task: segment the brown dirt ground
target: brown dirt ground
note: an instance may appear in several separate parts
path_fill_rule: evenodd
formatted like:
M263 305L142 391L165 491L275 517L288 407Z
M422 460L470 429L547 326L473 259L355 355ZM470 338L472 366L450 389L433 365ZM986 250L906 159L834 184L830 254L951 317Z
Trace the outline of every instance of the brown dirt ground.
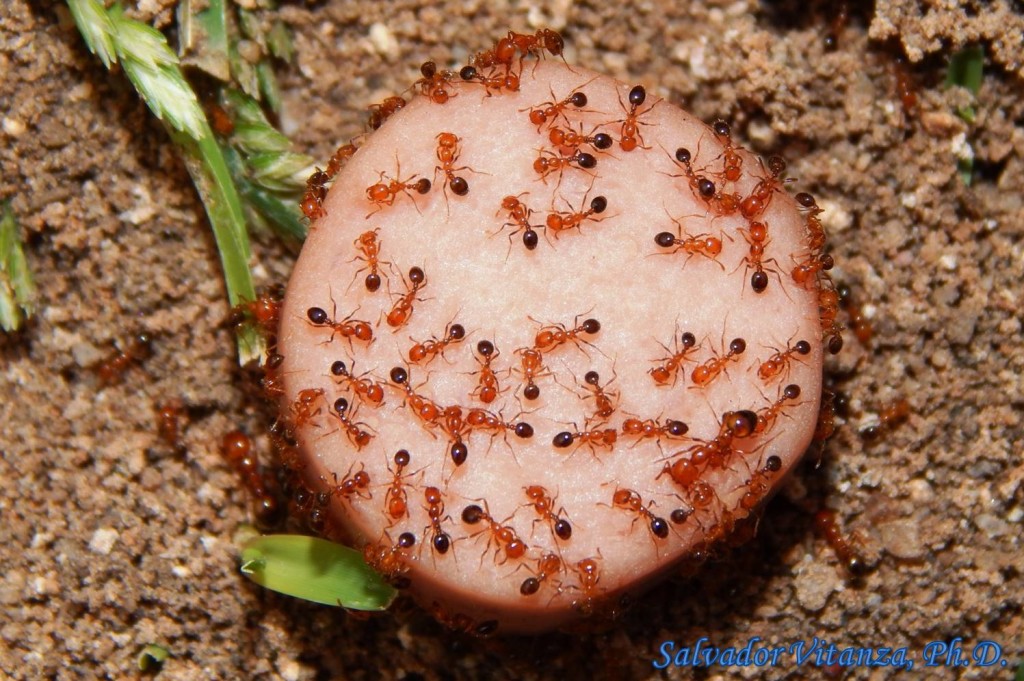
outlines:
M325 159L335 145L361 132L365 106L407 86L423 59L462 60L508 29L552 25L568 38L571 61L653 89L707 120L725 116L758 150L784 153L792 175L826 207L837 278L850 284L873 317L875 337L870 350L852 340L831 367L851 405L819 468L810 463L769 508L758 539L697 576L666 584L601 633L483 642L450 634L414 608L366 620L262 591L239 576L231 534L248 519L245 494L217 451L217 440L232 426L258 431L263 418L236 370L216 252L203 211L176 151L121 74L108 74L84 47L63 3L15 0L0 7L0 199L10 198L28 236L28 257L40 285L40 311L25 332L0 339L2 486L0 673L16 678L132 678L141 646L159 641L173 653L160 678L406 678L691 678L692 669L657 672L651 665L663 640L743 646L753 635L780 646L818 635L842 646L907 645L917 660L926 642L962 636L968 648L985 638L1001 643L1009 668L936 670L938 677L1009 678L1024 654L1024 555L1020 541L1024 501L1024 348L1020 344L1024 233L1024 6L1007 2L877 0L874 10L854 11L834 53L821 47L831 16L826 2L675 2L574 4L558 0L542 11L525 2L468 3L344 1L286 5L279 13L297 30L298 66L283 72L287 125L300 146ZM848 584L806 514L825 493L875 568L860 585ZM951 50L976 40L987 47L986 73L974 124L953 115L965 94L941 86ZM89 367L139 327L156 334L155 355L119 386L101 388ZM183 437L188 453L176 455L155 436L154 404L177 397L198 408ZM866 446L856 429L897 396L910 400L913 416L878 445ZM292 257L268 238L255 244L259 284L285 280ZM713 668L695 676L820 677L820 671L787 660L775 670ZM899 104L894 56L905 51L920 106L908 117ZM966 140L977 156L975 184L966 188L957 177L954 150ZM169 26L171 0L145 0L136 15ZM366 37L375 21L386 24L394 38L393 51L377 49ZM891 669L849 669L844 678L887 678Z

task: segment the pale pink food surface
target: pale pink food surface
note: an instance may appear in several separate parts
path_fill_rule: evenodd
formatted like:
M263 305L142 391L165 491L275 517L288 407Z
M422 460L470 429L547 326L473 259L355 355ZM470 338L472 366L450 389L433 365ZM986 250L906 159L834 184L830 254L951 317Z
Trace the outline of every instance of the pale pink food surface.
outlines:
M279 340L288 411L301 391L323 390L296 427L309 484L326 491L363 469L371 483L361 495L333 494L329 513L335 533L400 567L415 597L448 620L507 631L533 631L566 624L581 614L606 611L704 546L707 533L722 532L749 514L739 500L761 483L775 486L806 450L814 433L821 390L822 339L817 279L798 286L790 272L809 257L806 214L778 184L759 220L769 228L763 261L769 283L762 293L751 290L747 217L717 215L697 194L675 154L678 148L690 149L693 169L714 180L718 190L747 197L769 173L754 156L742 151L742 178L728 183L723 176L723 143L709 127L649 92L637 110L642 147L626 153L619 144L631 86L550 60L523 65L521 92L488 92L479 84L452 82L446 105L418 96L367 139L337 178L324 205L327 215L314 223L289 284ZM532 164L551 145L548 122L540 128L529 120L529 109L565 98L576 89L587 94L586 107L567 106L554 126L584 133L607 132L616 142L607 152L583 147L598 160L592 171L573 167L540 179ZM457 467L450 456L452 440L440 425L424 423L412 410L406 389L388 378L393 366L408 370L410 390L441 407L483 408L510 424L529 423L533 436L465 430L468 459ZM735 409L764 413L778 403L763 433L734 440L724 461L703 471L704 490L678 485L665 468L720 435L722 414ZM525 400L521 358L543 325L573 326L593 318L601 330L544 352L539 399ZM444 173L435 173L440 132L459 137L457 173L470 183L466 196L443 190ZM386 178L429 178L435 183L428 194L398 192L393 204L377 208L366 195L384 172ZM413 342L442 338L449 323L462 324L467 336L422 367L407 360ZM621 431L626 418L684 421L687 436L639 440ZM353 242L370 230L378 230L383 285L370 293L362 282L369 271ZM479 341L490 340L501 353L491 362L502 391L490 405L479 401ZM571 539L559 539L525 494L530 485L541 485L554 499L553 510L572 525ZM656 233L720 238L722 252L713 258L655 244ZM501 203L513 195L530 208L540 243L528 251ZM409 288L408 271L416 265L426 274L408 322L394 329L384 319ZM509 557L502 537L485 522L466 524L462 510L475 503L528 546L521 557ZM543 227L549 213L582 211L601 195L608 208L558 236ZM383 406L362 400L330 367L338 359L353 373L385 386ZM453 540L447 553L436 552L423 490L430 485L441 491L445 508L439 528ZM365 320L374 328L368 344L308 319L314 306L335 320ZM697 340L674 380L659 386L649 372L678 350L685 331ZM612 448L576 442L566 449L553 446L556 433L616 428L617 440ZM726 353L738 337L746 346L708 386L696 386L692 370ZM761 363L801 341L809 343L810 353L790 352L785 370L765 381L757 372ZM339 396L349 400L349 421L373 436L369 443L357 449L332 407ZM583 377L596 370L616 409L608 418L597 417L598 401ZM645 512L613 505L618 490L636 491ZM395 489L394 454L402 448L411 455ZM406 497L408 513L392 517L384 502ZM537 565L547 553L558 557L556 573L543 573ZM655 536L653 518L668 522L667 537ZM540 581L536 593L522 594L522 584L531 577ZM402 532L416 536L412 548L395 546ZM783 462L779 472L763 472L772 455ZM800 386L799 398L785 400L786 385Z

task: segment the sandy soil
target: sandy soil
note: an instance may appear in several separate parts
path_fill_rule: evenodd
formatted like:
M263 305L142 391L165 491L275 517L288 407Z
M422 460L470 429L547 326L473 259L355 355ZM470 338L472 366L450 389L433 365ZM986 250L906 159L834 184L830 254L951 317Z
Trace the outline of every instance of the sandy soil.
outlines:
M1024 168L1024 8L998 1L982 13L974 2L877 2L873 15L854 11L833 53L821 46L831 18L823 3L659 2L601 10L556 1L546 13L521 2L484 4L336 2L286 5L279 13L297 30L298 66L285 73L286 125L299 144L320 158L362 129L365 106L407 86L423 59L462 60L507 30L549 25L565 32L572 61L648 87L707 120L722 116L759 151L784 153L793 175L825 205L839 279L850 284L876 329L870 349L852 340L831 367L839 389L850 397L849 411L818 468L811 463L769 508L758 539L709 570L667 584L599 633L482 642L453 635L413 608L366 620L264 592L238 576L232 534L247 518L246 496L216 448L220 435L235 426L258 432L265 419L236 370L215 246L187 174L165 134L120 75L108 75L85 49L62 3L13 1L0 8L0 199L13 198L40 288L40 312L26 331L0 339L2 490L0 673L16 678L122 678L135 676L135 656L146 643L160 642L172 652L162 678L379 678L407 679L785 677L821 674L786 655L777 669L654 670L662 640L743 646L755 635L775 646L822 637L839 646L907 645L919 671L927 642L963 637L966 652L983 639L1001 644L1007 667L932 670L935 677L1008 678L1024 654L1024 558L1019 537L1024 508L1021 305ZM875 568L859 585L848 583L806 512L826 496ZM986 74L973 125L954 115L966 96L941 86L950 51L976 39L987 47ZM90 367L141 327L155 334L154 356L117 386L101 387ZM173 397L193 406L182 455L171 451L156 435L154 406ZM856 431L898 396L910 400L913 416L876 445L865 444ZM254 246L260 283L284 281L293 259L266 238ZM894 56L905 50L920 105L908 116L899 103ZM967 142L977 155L975 184L966 188L956 176L956 154ZM146 0L137 15L169 25L171 3ZM844 678L887 678L893 670L852 668ZM374 43L366 37L376 21L386 25L393 40Z

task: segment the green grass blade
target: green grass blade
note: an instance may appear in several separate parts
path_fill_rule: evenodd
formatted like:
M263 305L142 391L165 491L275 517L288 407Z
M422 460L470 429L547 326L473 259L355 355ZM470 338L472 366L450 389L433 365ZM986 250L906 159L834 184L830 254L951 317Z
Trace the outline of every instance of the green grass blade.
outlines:
M359 551L318 538L299 535L269 535L249 541L243 546L241 572L254 582L274 591L317 603L360 610L377 611L386 610L398 593L366 564Z
M251 254L241 201L222 153L211 131L207 128L208 134L198 141L172 130L172 138L182 149L186 166L201 197L213 230L219 253L225 278L229 301L232 306L255 299L255 292L248 264ZM239 361L243 365L253 360L258 360L265 350L265 343L253 325L245 325L238 332Z

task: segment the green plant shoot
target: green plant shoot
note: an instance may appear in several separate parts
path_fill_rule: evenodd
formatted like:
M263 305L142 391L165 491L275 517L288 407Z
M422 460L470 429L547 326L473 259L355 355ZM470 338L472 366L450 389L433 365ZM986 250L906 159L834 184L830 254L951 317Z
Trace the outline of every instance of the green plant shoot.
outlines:
M960 86L969 91L975 100L980 90L983 77L984 51L981 46L973 45L964 48L954 54L950 61L945 80L945 86ZM958 173L965 185L970 186L973 179L973 156L966 158L959 158L957 162ZM973 123L976 115L974 104L959 108L957 114L968 123Z
M256 538L245 543L242 549L242 573L258 584L274 591L317 603L359 610L382 611L390 605L398 593L366 564L359 551L318 538L300 535L269 535Z
M0 327L7 332L17 331L23 322L33 313L36 290L22 247L15 218L9 202L5 202L0 209Z
M137 659L137 666L140 671L147 672L154 672L160 670L170 654L166 648L156 644L149 644L144 647Z
M224 272L229 301L232 306L256 298L248 264L251 256L241 201L220 148L217 143L196 95L181 71L178 59L161 33L148 25L126 18L120 5L107 11L99 0L68 0L71 12L88 47L107 67L119 63L150 109L164 124L174 142L181 148L186 165L203 202L215 236ZM265 351L264 340L250 323L238 332L239 361L243 364L259 359Z

